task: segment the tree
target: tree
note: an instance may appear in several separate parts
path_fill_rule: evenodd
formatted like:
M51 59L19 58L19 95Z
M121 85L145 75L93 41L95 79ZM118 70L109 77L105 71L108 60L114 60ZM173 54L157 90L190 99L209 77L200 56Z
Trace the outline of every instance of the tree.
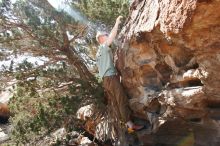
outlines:
M92 66L92 61L89 55L89 45L86 40L87 27L81 24L63 12L57 12L46 0L21 0L13 3L9 0L2 0L0 3L0 47L5 49L0 54L1 60L5 60L11 55L18 56L27 53L31 56L41 57L43 56L49 59L42 65L35 65L25 60L15 68L13 60L9 68L5 67L1 74L1 78L7 78L2 83L16 78L16 86L14 86L15 93L10 102L11 111L13 115L11 120L14 127L13 138L17 143L26 143L33 142L61 126L65 126L70 129L76 127L78 122L75 117L76 110L81 106L87 104L94 103L103 96L103 90L91 72Z
M86 31L86 27L81 25L73 20L72 18L63 12L57 12L47 1L41 0L19 1L12 5L9 0L3 0L1 4L1 29L2 29L0 41L2 47L9 48L13 49L22 53L27 52L37 56L37 55L41 56L42 55L47 57L51 60L65 60L64 54L67 58L66 62L67 61L75 67L81 78L87 80L92 80L93 76L88 69L83 59L79 54L79 50L75 50L78 42L76 40L83 36ZM73 38L69 39L67 32L74 36Z
M15 129L13 135L17 143L27 143L31 140L37 140L60 126L65 125L71 129L73 124L78 122L74 116L77 108L85 104L94 103L96 105L103 102L99 100L104 97L102 88L91 72L93 64L93 60L90 56L92 46L89 42L87 36L87 27L74 20L64 12L58 12L45 0L18 0L15 4L8 0L2 0L0 3L0 47L6 50L0 55L0 59L4 60L12 54L16 56L27 53L33 56L43 56L49 59L43 65L37 66L26 61L20 64L15 69L13 60L10 66L0 73L9 80L15 78L17 79L14 96L10 102L11 110L14 115L11 119ZM97 1L98 5L93 0L91 4L86 1L73 4L88 15L94 21L99 20L106 23L110 21L109 25L113 24L116 17L120 14L126 15L128 12L126 1L104 1ZM96 11L91 8L98 8L101 8L97 10L99 14L105 9L104 15L96 15ZM57 119L66 118L66 121L57 120ZM84 10L88 6L88 13Z
M36 145L36 143L47 135L61 127L65 127L68 132L77 131L81 130L83 126L83 122L78 120L76 114L77 111L80 107L91 104L98 105L102 102L100 97L103 97L103 91L99 84L95 83L89 85L84 81L76 78L70 66L63 63L59 63L41 68L33 68L31 64L25 61L19 65L16 69L16 74L17 84L15 90L14 96L10 101L10 110L14 115L10 119L13 125L12 138L15 143L20 144L24 144L28 143L31 145ZM31 70L31 74L27 75Z
M74 2L73 5L74 6L78 8L89 18L94 21L100 21L106 24L111 26L112 25L115 23L115 19L120 15L124 16L126 18L127 14L128 16L129 8L129 0L79 0L78 2Z

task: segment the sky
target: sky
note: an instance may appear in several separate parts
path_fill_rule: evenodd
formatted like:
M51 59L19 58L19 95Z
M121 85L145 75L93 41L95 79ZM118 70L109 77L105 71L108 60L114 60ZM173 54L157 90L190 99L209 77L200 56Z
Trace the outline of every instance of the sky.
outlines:
M86 24L87 22L88 24L88 20L78 11L74 9L68 4L68 0L48 0L49 3L55 8L59 11L64 11L66 12L76 20Z

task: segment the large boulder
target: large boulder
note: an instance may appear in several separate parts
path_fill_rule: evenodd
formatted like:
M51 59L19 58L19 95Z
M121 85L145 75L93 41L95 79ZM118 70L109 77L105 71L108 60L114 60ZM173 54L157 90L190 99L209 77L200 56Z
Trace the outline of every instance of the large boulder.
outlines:
M130 106L134 113L138 115L144 119L148 119L146 110L153 98L158 98L161 103L168 106L168 110L161 118L168 122L168 127L170 120L177 125L169 128L178 130L178 123L172 120L176 118L181 119L190 123L195 122L201 125L202 129L208 129L209 132L204 132L198 136L198 129L191 125L186 125L192 129L195 141L193 143L197 145L207 145L207 143L198 143L199 140L205 141L202 137L209 139L215 139L209 144L216 146L220 143L219 134L214 135L210 133L220 133L219 123L220 115L220 61L220 14L218 11L220 8L220 0L214 0L134 0L130 9L130 15L120 33L120 39L122 43L121 49L119 49L116 55L116 65L122 77L122 83L126 90L130 99ZM166 136L169 140L169 135Z

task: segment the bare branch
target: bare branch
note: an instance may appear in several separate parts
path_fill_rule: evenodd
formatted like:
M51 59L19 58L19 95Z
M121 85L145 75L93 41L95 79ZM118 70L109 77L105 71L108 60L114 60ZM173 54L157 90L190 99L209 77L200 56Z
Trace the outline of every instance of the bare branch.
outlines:
M69 43L73 42L74 41L78 38L82 37L88 27L87 25L86 27L85 27L77 34L71 39L70 38Z

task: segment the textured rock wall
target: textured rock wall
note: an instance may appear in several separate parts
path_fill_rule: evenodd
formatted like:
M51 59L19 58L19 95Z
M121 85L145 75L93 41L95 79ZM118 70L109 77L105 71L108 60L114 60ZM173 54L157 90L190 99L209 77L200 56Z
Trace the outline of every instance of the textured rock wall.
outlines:
M180 119L185 120L191 124L188 126L194 129L193 137L195 145L207 145L202 136L209 137L212 145L220 145L220 82L220 0L134 0L130 9L130 16L127 21L120 34L120 38L123 43L122 49L117 52L116 63L117 67L122 76L122 82L128 94L131 108L135 114L143 118L147 119L146 109L150 106L151 99L159 97L161 103L168 105L168 111L160 118L168 122L174 119ZM198 130L190 122L197 122L206 132L198 136Z

